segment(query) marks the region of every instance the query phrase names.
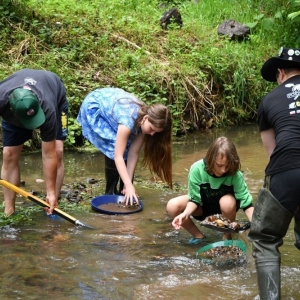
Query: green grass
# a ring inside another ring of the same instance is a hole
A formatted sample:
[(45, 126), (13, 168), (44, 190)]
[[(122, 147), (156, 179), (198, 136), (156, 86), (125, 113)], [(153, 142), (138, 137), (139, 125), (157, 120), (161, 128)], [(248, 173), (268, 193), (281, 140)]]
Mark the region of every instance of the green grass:
[[(16, 1), (4, 0), (0, 10), (0, 45), (3, 50), (0, 56), (0, 73), (2, 78), (19, 69), (27, 67), (50, 70), (58, 74), (65, 82), (70, 103), (71, 119), (70, 128), (72, 133), (69, 138), (68, 146), (76, 146), (80, 140), (81, 130), (75, 120), (81, 103), (87, 93), (98, 87), (113, 86), (122, 88), (137, 95), (146, 103), (161, 102), (169, 106), (174, 116), (174, 134), (215, 126), (235, 125), (256, 120), (256, 108), (264, 94), (274, 86), (261, 80), (260, 71), (262, 63), (272, 55), (276, 55), (280, 46), (298, 47), (298, 18), (292, 20), (287, 17), (292, 11), (288, 1), (221, 0), (177, 1), (166, 1), (164, 6), (160, 5), (161, 1), (139, 0), (124, 1), (118, 0), (105, 1), (45, 0)], [(250, 40), (242, 42), (232, 41), (217, 34), (217, 28), (224, 20), (233, 19), (251, 28)], [(174, 6), (179, 9), (183, 22), (183, 28), (173, 25), (167, 30), (163, 30), (159, 23), (160, 18), (167, 9)]]

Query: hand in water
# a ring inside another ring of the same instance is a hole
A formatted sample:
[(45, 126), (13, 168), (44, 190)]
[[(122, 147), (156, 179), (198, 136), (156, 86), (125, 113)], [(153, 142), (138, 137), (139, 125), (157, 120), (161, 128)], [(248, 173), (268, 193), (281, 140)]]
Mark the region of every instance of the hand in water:
[(138, 196), (132, 184), (131, 186), (130, 186), (126, 188), (126, 187), (122, 190), (122, 194), (124, 194), (124, 202), (122, 202), (126, 205), (130, 205), (139, 204)]

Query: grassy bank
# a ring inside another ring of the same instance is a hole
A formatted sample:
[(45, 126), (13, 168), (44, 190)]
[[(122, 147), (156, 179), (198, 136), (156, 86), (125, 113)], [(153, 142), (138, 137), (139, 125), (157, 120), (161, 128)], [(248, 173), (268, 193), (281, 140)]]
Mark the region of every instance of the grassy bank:
[[(71, 114), (69, 127), (70, 133), (68, 145), (75, 146), (82, 144), (81, 129), (75, 121), (82, 100), (92, 89), (108, 86), (120, 87), (135, 94), (147, 103), (161, 102), (169, 106), (172, 111), (174, 119), (174, 135), (217, 126), (235, 125), (254, 121), (256, 117), (256, 110), (261, 97), (273, 86), (261, 80), (260, 71), (262, 63), (271, 55), (276, 55), (280, 46), (284, 45), (292, 47), (298, 44), (297, 19), (289, 20), (286, 16), (294, 10), (289, 6), (290, 1), (211, 0), (191, 1), (162, 1), (134, 0), (129, 1), (115, 0), (106, 1), (48, 0), (4, 0), (0, 10), (1, 59), (0, 68), (0, 79), (4, 78), (19, 69), (28, 67), (53, 71), (63, 79), (67, 88)], [(217, 34), (217, 28), (223, 21), (233, 19), (252, 28), (248, 41), (237, 42)], [(183, 26), (172, 25), (166, 30), (161, 28), (159, 21), (163, 13), (172, 7), (177, 7), (182, 17)]]

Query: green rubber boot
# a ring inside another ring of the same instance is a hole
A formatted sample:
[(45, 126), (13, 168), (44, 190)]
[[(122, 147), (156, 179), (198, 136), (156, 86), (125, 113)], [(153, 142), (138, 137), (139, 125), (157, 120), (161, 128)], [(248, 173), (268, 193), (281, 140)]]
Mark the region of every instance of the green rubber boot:
[(300, 214), (299, 210), (298, 210), (294, 217), (295, 223), (294, 228), (294, 232), (296, 241), (294, 245), (295, 245), (298, 250), (300, 250)]
[(268, 189), (262, 188), (259, 192), (252, 218), (250, 231), (248, 236), (254, 245), (253, 256), (255, 260), (260, 300), (279, 300), (281, 296), (281, 277), (280, 270), (281, 256), (278, 249), (283, 243), (283, 238), (286, 234), (293, 216), (293, 214), (286, 210), (271, 193)]

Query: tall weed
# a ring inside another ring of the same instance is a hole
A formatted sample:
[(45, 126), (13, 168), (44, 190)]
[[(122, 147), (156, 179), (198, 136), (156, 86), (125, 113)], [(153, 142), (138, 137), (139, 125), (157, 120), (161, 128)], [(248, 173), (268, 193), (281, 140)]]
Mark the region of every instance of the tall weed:
[[(182, 1), (116, 0), (34, 0), (12, 1), (4, 0), (4, 5), (0, 6), (0, 31), (2, 48), (0, 70), (2, 78), (18, 69), (28, 67), (51, 70), (61, 76), (67, 87), (70, 103), (71, 120), (75, 120), (81, 103), (86, 94), (95, 88), (109, 86), (119, 87), (135, 94), (147, 103), (162, 102), (170, 107), (174, 120), (174, 134), (209, 128), (213, 126), (233, 125), (255, 120), (257, 106), (261, 98), (272, 86), (261, 79), (260, 70), (262, 63), (269, 57), (276, 54), (279, 47), (285, 45), (291, 47), (298, 46), (297, 22), (287, 18), (292, 11), (287, 1), (221, 0)], [(217, 26), (229, 18), (251, 27), (250, 39), (242, 42), (231, 41), (226, 37), (217, 35)], [(163, 13), (174, 6), (181, 12), (183, 27), (172, 25), (165, 31), (160, 26), (159, 21)], [(80, 128), (73, 121), (71, 125), (74, 136), (69, 142), (70, 146), (75, 144), (80, 133)]]

